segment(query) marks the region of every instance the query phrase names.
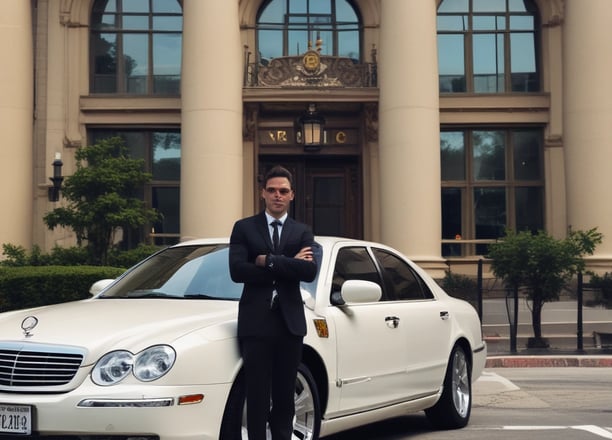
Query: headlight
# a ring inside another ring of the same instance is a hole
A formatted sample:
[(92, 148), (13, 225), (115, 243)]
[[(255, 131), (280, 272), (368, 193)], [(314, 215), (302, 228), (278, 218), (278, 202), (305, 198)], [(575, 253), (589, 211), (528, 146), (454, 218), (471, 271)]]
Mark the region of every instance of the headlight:
[(108, 385), (112, 385), (120, 381), (124, 378), (131, 372), (133, 363), (133, 355), (127, 351), (114, 351), (103, 356), (96, 364), (92, 372), (92, 379), (96, 384), (105, 386)]
[(91, 375), (93, 382), (99, 385), (106, 386), (116, 384), (122, 380), (132, 372), (138, 380), (147, 382), (155, 380), (161, 377), (169, 371), (175, 362), (176, 354), (172, 347), (165, 345), (157, 345), (146, 349), (136, 355), (124, 350), (110, 352), (103, 356), (96, 364)]
[(135, 377), (142, 381), (153, 381), (164, 375), (173, 365), (176, 358), (176, 355), (174, 351), (170, 346), (164, 345), (159, 345), (148, 348), (137, 355), (134, 364), (133, 369)]

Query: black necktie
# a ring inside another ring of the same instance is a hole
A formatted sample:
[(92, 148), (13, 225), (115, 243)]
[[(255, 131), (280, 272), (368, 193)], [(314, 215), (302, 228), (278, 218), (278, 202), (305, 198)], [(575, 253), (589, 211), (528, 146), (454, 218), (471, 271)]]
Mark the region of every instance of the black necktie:
[(274, 220), (271, 224), (273, 227), (273, 248), (275, 253), (277, 253), (279, 249), (279, 232), (278, 227), (282, 225), (282, 223), (278, 220)]

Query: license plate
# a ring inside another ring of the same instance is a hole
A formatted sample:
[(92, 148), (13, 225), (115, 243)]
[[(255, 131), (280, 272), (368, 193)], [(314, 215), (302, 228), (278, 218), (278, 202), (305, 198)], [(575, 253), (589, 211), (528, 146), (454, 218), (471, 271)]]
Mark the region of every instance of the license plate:
[(32, 415), (31, 406), (21, 405), (14, 405), (0, 404), (0, 433), (5, 433), (31, 435)]

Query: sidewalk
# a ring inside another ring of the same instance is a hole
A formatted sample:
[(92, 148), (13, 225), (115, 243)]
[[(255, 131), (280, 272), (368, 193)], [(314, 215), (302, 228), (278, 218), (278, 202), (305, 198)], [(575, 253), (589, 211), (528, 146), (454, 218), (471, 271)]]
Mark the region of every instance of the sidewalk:
[(547, 367), (612, 367), (612, 350), (606, 349), (585, 350), (580, 352), (576, 351), (551, 349), (547, 350), (543, 349), (538, 350), (530, 349), (521, 350), (516, 353), (492, 353), (487, 356), (485, 368), (524, 368)]
[(612, 309), (583, 306), (582, 313), (583, 323), (581, 331), (583, 344), (578, 345), (577, 306), (576, 300), (565, 300), (547, 303), (542, 313), (542, 334), (548, 341), (551, 347), (541, 349), (527, 348), (528, 339), (533, 335), (530, 311), (525, 300), (520, 301), (516, 344), (517, 352), (510, 352), (509, 319), (504, 299), (486, 299), (483, 303), (483, 335), (487, 344), (488, 352), (486, 368), (509, 367), (513, 368), (528, 367), (612, 367), (612, 347), (603, 345), (594, 338), (596, 333), (612, 333)]

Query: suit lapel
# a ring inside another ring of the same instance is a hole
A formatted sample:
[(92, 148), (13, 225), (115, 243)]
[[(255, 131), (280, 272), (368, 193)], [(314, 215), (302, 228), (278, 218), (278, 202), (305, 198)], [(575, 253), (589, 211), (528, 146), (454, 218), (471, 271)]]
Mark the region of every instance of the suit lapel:
[(264, 211), (262, 211), (259, 216), (257, 223), (257, 228), (271, 252), (275, 251), (274, 250), (269, 231), (269, 226), (267, 222), (267, 218)]
[[(257, 228), (259, 232), (262, 236), (271, 252), (274, 252), (274, 248), (272, 242), (266, 216), (263, 210), (258, 217), (257, 222)], [(282, 226), (279, 245), (279, 250), (278, 252), (282, 254), (282, 252), (295, 226), (295, 220), (288, 216)]]
[(280, 252), (281, 254), (284, 249), (286, 242), (287, 244), (288, 239), (292, 232), (295, 225), (294, 221), (291, 217), (287, 217), (282, 227), (282, 233), (281, 233), (279, 245)]

